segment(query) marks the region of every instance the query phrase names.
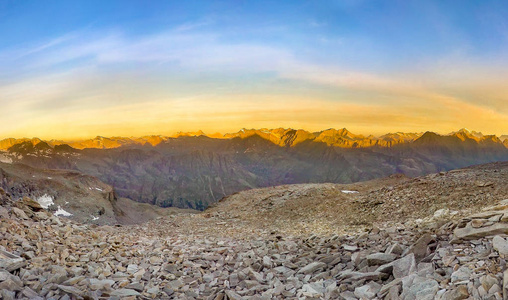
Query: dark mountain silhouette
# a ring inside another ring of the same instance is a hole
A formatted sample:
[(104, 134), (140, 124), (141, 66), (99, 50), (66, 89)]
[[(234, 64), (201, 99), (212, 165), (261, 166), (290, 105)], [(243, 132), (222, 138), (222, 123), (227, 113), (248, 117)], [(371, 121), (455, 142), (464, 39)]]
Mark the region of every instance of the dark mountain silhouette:
[(164, 207), (171, 206), (183, 208), (203, 209), (224, 197), (246, 189), (296, 183), (348, 183), (373, 179), (398, 173), (413, 176), (454, 169), (476, 164), (508, 160), (508, 149), (499, 138), (462, 130), (444, 136), (429, 132), (422, 134), (408, 134), (400, 133), (388, 134), (378, 138), (355, 135), (345, 129), (337, 130), (333, 129), (312, 133), (301, 130), (277, 129), (273, 130), (245, 130), (219, 138), (211, 138), (198, 132), (194, 135), (180, 133), (178, 137), (166, 137), (156, 136), (148, 142), (148, 138), (100, 138), (104, 145), (122, 143), (121, 147), (76, 149), (67, 144), (57, 144), (27, 139), (10, 147), (5, 155), (14, 161), (45, 169), (70, 169), (94, 176), (113, 187), (119, 196)]

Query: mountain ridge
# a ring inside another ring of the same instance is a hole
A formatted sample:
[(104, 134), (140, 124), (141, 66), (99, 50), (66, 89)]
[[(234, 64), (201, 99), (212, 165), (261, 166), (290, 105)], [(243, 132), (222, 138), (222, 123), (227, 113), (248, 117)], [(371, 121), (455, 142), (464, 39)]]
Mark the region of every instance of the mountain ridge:
[(76, 149), (67, 144), (53, 145), (49, 142), (27, 139), (23, 142), (12, 146), (6, 151), (0, 151), (0, 162), (26, 164), (35, 168), (72, 170), (93, 176), (113, 187), (119, 196), (143, 203), (201, 210), (229, 195), (245, 190), (286, 184), (307, 183), (350, 183), (385, 177), (394, 174), (402, 174), (412, 177), (485, 163), (508, 160), (507, 139), (504, 143), (496, 136), (474, 134), (463, 129), (448, 135), (441, 135), (431, 132), (416, 134), (393, 133), (384, 135), (382, 140), (374, 140), (372, 136), (355, 135), (346, 129), (329, 129), (313, 133), (302, 130), (281, 129), (242, 130), (225, 138), (214, 138), (202, 135), (181, 134), (176, 138), (167, 138), (155, 136), (141, 138), (135, 143), (130, 139), (97, 137), (92, 145), (115, 146), (111, 148), (92, 148)]
[[(173, 135), (168, 136), (160, 135), (149, 135), (138, 137), (130, 137), (114, 136), (110, 137), (98, 136), (92, 139), (76, 140), (43, 140), (36, 137), (32, 138), (7, 138), (0, 141), (0, 150), (7, 150), (13, 146), (23, 143), (28, 142), (34, 146), (42, 142), (46, 143), (51, 147), (63, 145), (68, 145), (73, 148), (82, 150), (87, 148), (104, 149), (118, 148), (124, 146), (142, 146), (147, 145), (156, 146), (169, 140), (187, 137), (196, 137), (203, 136), (214, 139), (221, 139), (246, 138), (255, 135), (257, 135), (281, 147), (292, 147), (305, 141), (310, 141), (323, 142), (330, 146), (346, 148), (392, 147), (398, 144), (411, 143), (422, 137), (425, 133), (409, 133), (399, 132), (383, 134), (377, 137), (370, 135), (366, 136), (359, 134), (354, 134), (345, 128), (339, 129), (331, 128), (316, 132), (312, 132), (301, 129), (284, 128), (266, 129), (268, 128), (254, 129), (244, 129), (234, 133), (227, 133), (222, 135), (218, 133), (211, 134), (207, 134), (200, 130), (195, 132), (179, 132)], [(468, 140), (473, 140), (479, 143), (492, 140), (503, 145), (508, 148), (508, 135), (503, 135), (499, 137), (492, 135), (485, 135), (480, 132), (473, 131), (463, 128), (445, 135), (436, 134), (442, 136), (453, 136), (457, 137), (463, 141)]]

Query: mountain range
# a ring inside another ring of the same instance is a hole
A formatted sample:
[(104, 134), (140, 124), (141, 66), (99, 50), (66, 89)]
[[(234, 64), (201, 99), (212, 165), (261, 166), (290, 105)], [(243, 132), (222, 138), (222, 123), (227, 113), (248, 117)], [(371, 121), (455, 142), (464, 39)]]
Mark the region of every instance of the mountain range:
[(7, 139), (0, 141), (0, 161), (7, 163), (20, 163), (42, 169), (65, 169), (96, 177), (113, 188), (117, 196), (165, 207), (169, 206), (202, 210), (223, 198), (240, 191), (254, 188), (297, 183), (349, 183), (379, 178), (399, 173), (412, 177), (484, 163), (508, 160), (508, 139), (463, 129), (446, 135), (440, 135), (432, 132), (418, 133), (389, 133), (379, 137), (356, 135), (345, 129), (330, 129), (318, 132), (280, 128), (276, 129), (243, 129), (236, 133), (207, 135), (200, 131), (192, 133), (179, 133), (174, 136), (148, 136), (137, 138), (114, 137), (110, 138), (101, 137), (79, 141), (66, 141), (31, 139)]

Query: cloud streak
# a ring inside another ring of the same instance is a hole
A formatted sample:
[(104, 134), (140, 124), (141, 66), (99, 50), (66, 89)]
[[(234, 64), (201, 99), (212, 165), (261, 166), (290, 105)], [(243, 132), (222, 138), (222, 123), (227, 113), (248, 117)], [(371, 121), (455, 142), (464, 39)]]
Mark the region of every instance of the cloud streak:
[[(39, 135), (43, 137), (85, 137), (99, 134), (118, 135), (131, 132), (141, 134), (186, 130), (228, 131), (243, 127), (264, 127), (295, 126), (315, 130), (331, 127), (348, 127), (361, 133), (382, 133), (386, 131), (402, 130), (419, 131), (430, 129), (445, 132), (465, 126), (499, 134), (508, 132), (507, 89), (504, 57), (499, 57), (496, 65), (486, 66), (482, 61), (465, 65), (460, 63), (468, 57), (445, 63), (441, 61), (411, 68), (373, 72), (348, 68), (334, 61), (326, 65), (303, 59), (292, 49), (266, 43), (228, 42), (220, 34), (197, 30), (207, 26), (199, 23), (179, 26), (172, 30), (149, 35), (129, 36), (118, 31), (92, 32), (73, 32), (27, 48), (0, 52), (0, 66), (6, 70), (0, 81), (0, 102), (7, 123), (17, 123), (0, 129), (0, 137), (12, 135)], [(305, 95), (298, 94), (302, 85), (308, 86)]]

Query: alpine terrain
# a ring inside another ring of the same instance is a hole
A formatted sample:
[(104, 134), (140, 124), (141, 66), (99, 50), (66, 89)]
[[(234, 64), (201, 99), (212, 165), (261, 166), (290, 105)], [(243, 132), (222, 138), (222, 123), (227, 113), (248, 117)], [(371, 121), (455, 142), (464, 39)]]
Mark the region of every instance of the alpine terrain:
[(422, 133), (390, 133), (379, 137), (356, 135), (345, 129), (330, 129), (318, 132), (278, 128), (274, 129), (245, 130), (225, 135), (216, 134), (207, 136), (203, 132), (179, 133), (171, 137), (161, 136), (149, 136), (138, 138), (115, 137), (111, 138), (98, 137), (90, 140), (64, 142), (55, 140), (45, 141), (38, 139), (7, 139), (0, 141), (0, 161), (7, 163), (21, 163), (35, 168), (69, 170), (92, 176), (113, 188), (116, 196), (163, 207), (188, 208), (202, 210), (223, 198), (244, 190), (288, 184), (305, 183), (351, 183), (381, 178), (394, 174), (401, 174), (412, 177), (484, 163), (508, 160), (508, 139), (464, 129), (445, 135), (430, 132)]
[[(508, 222), (508, 162), (488, 164), (412, 178), (401, 175), (349, 184), (318, 183), (277, 186), (240, 192), (223, 199), (199, 214), (184, 212), (162, 216), (142, 224), (109, 226), (78, 222), (44, 208), (45, 198), (35, 201), (27, 197), (20, 199), (0, 188), (0, 296), (4, 299), (339, 299), (505, 299), (508, 295), (508, 273), (506, 269)], [(106, 198), (107, 186), (90, 177), (57, 171), (34, 176), (77, 176), (75, 190), (53, 185), (46, 193), (64, 191), (89, 193), (90, 186), (106, 190), (93, 198)], [(15, 173), (35, 172), (27, 167)]]

